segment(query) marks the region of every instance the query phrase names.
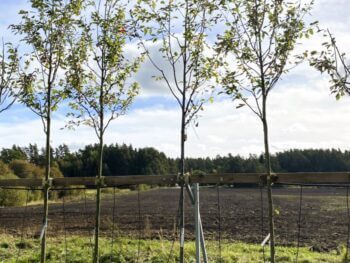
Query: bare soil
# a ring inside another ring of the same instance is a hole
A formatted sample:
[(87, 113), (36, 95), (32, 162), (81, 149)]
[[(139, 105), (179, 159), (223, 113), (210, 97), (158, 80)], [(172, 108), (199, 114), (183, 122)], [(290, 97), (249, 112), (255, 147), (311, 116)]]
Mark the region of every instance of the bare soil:
[[(126, 195), (117, 195), (115, 199), (115, 207), (112, 194), (106, 194), (103, 199), (101, 214), (101, 223), (102, 235), (111, 236), (113, 231), (115, 237), (122, 236), (130, 236), (144, 238), (174, 239), (177, 223), (179, 188), (159, 189), (137, 193), (136, 191)], [(218, 240), (220, 235), (224, 242), (240, 241), (252, 243), (260, 243), (268, 233), (266, 193), (263, 189), (263, 210), (261, 204), (261, 191), (257, 188), (234, 188), (220, 187), (218, 199), (218, 189), (203, 187), (200, 191), (201, 213), (206, 239)], [(303, 187), (302, 206), (301, 213), (300, 246), (309, 246), (312, 251), (327, 251), (338, 249), (347, 243), (349, 218), (345, 188), (311, 188)], [(94, 226), (95, 214), (95, 205), (94, 200), (82, 201), (51, 204), (49, 210), (49, 222), (48, 235), (55, 236), (65, 234), (92, 235)], [(297, 244), (300, 195), (300, 187), (292, 188), (275, 188), (273, 192), (276, 209), (275, 219), (276, 241), (277, 245), (286, 245), (291, 246)], [(42, 225), (42, 205), (23, 207), (0, 208), (0, 232), (19, 236), (23, 235), (35, 238), (39, 237)], [(193, 239), (194, 225), (193, 208), (187, 195), (186, 197), (186, 238)]]

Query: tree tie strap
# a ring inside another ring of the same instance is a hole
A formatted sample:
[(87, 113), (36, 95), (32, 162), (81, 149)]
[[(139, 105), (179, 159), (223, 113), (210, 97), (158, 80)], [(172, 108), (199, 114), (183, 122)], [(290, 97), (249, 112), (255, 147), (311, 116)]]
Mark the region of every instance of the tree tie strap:
[(95, 184), (97, 188), (101, 188), (106, 186), (105, 181), (105, 177), (103, 176), (101, 177), (96, 177), (95, 182)]
[(190, 174), (191, 173), (187, 173), (183, 174), (179, 173), (177, 177), (177, 181), (179, 185), (185, 185), (189, 184)]
[(44, 236), (44, 234), (46, 231), (48, 223), (47, 218), (44, 224), (43, 224), (40, 236), (40, 240), (41, 242)]
[(53, 185), (53, 178), (49, 178), (46, 180), (47, 179), (43, 179), (42, 186), (43, 189), (50, 189)]
[[(260, 187), (268, 185), (267, 184), (267, 180), (268, 178), (267, 174), (263, 174), (259, 176), (260, 180), (259, 181), (259, 185)], [(272, 186), (273, 184), (278, 182), (278, 175), (275, 173), (271, 173), (270, 176), (270, 180)]]

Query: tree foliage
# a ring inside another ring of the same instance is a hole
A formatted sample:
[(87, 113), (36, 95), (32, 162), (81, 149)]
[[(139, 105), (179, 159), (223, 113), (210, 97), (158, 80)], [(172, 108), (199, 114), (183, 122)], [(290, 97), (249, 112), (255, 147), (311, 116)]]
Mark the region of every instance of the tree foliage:
[[(304, 5), (298, 0), (290, 1), (266, 1), (258, 0), (238, 1), (234, 1), (228, 1), (223, 5), (226, 15), (224, 19), (227, 27), (224, 34), (219, 35), (216, 47), (218, 54), (224, 55), (219, 58), (223, 60), (224, 70), (221, 80), (225, 93), (232, 97), (233, 100), (237, 100), (241, 103), (237, 107), (247, 106), (261, 119), (263, 119), (263, 100), (276, 85), (282, 76), (304, 59), (304, 53), (292, 53), (304, 37), (308, 38), (313, 34), (316, 23), (306, 24), (305, 17), (310, 11), (312, 6), (312, 2)], [(229, 56), (229, 61), (225, 60)]]
[(315, 50), (311, 52), (309, 57), (310, 65), (314, 67), (322, 73), (327, 73), (330, 77), (330, 89), (332, 94), (335, 94), (337, 100), (346, 94), (350, 96), (350, 64), (347, 58), (345, 53), (341, 52), (336, 41), (336, 39), (329, 30), (319, 29), (319, 32), (323, 33), (323, 36), (326, 40), (322, 44), (323, 48), (321, 51)]
[(22, 92), (17, 86), (18, 77), (17, 72), (18, 74), (18, 65), (19, 61), (18, 52), (17, 48), (15, 48), (9, 43), (3, 43), (2, 47), (2, 51), (0, 55), (0, 113), (1, 113), (8, 109), (13, 105), (16, 100), (18, 95)]
[(26, 152), (22, 148), (15, 145), (13, 145), (12, 148), (3, 148), (0, 153), (1, 157), (1, 159), (4, 163), (9, 164), (11, 161), (16, 160), (26, 160), (27, 158)]
[[(197, 114), (200, 110), (203, 110), (203, 104), (208, 101), (212, 101), (212, 87), (208, 81), (215, 76), (214, 65), (210, 64), (208, 59), (210, 51), (210, 46), (208, 43), (208, 33), (211, 27), (218, 18), (215, 1), (165, 1), (143, 0), (133, 9), (134, 26), (136, 33), (140, 40), (140, 45), (145, 51), (151, 63), (160, 74), (154, 77), (156, 80), (161, 81), (166, 85), (182, 110), (183, 118), (183, 125), (187, 127), (190, 122), (196, 120)], [(156, 48), (161, 56), (157, 56), (155, 50), (151, 50)]]
[[(11, 189), (0, 189), (0, 206), (19, 206), (24, 204), (26, 200), (26, 195), (24, 191), (20, 191)], [(18, 179), (18, 178), (13, 172), (7, 164), (0, 160), (0, 180), (3, 179)]]
[(69, 67), (66, 73), (67, 85), (67, 91), (71, 99), (70, 104), (72, 112), (68, 114), (71, 118), (68, 126), (71, 127), (82, 124), (93, 127), (99, 139), (103, 136), (111, 121), (125, 113), (139, 92), (139, 85), (132, 81), (132, 77), (137, 71), (142, 60), (142, 55), (135, 58), (128, 57), (127, 50), (127, 44), (131, 41), (130, 27), (123, 4), (116, 0), (105, 0), (103, 1), (90, 1), (87, 17), (81, 18), (80, 27), (80, 33), (70, 40), (70, 50), (68, 60)]
[(20, 85), (26, 92), (20, 97), (20, 101), (30, 108), (31, 110), (42, 118), (45, 132), (47, 132), (47, 125), (48, 113), (56, 110), (60, 101), (66, 97), (61, 87), (63, 83), (62, 74), (65, 67), (65, 59), (67, 55), (67, 37), (74, 32), (74, 16), (78, 15), (80, 11), (81, 0), (77, 0), (71, 1), (67, 4), (65, 0), (52, 1), (54, 0), (31, 0), (31, 10), (22, 10), (18, 13), (23, 17), (21, 23), (10, 26), (13, 32), (23, 37), (21, 41), (25, 44), (28, 50), (22, 57), (20, 72)]
[[(152, 148), (143, 148), (137, 149), (129, 145), (110, 144), (105, 146), (105, 156), (103, 165), (104, 169), (103, 174), (107, 176), (142, 175), (154, 175), (175, 174), (180, 167), (181, 163), (179, 158), (169, 158), (164, 153)], [(350, 152), (337, 149), (292, 149), (271, 155), (271, 160), (272, 170), (276, 172), (344, 172), (350, 170)], [(265, 170), (265, 159), (263, 154), (259, 155), (250, 155), (246, 157), (229, 154), (225, 156), (219, 155), (213, 158), (186, 158), (187, 166), (189, 170), (198, 170), (208, 173), (263, 173)], [(88, 145), (81, 149), (75, 152), (71, 151), (67, 145), (60, 145), (52, 150), (53, 154), (53, 167), (57, 167), (65, 177), (85, 177), (94, 176), (98, 169), (98, 144), (93, 145)], [(0, 174), (4, 175), (11, 173), (23, 178), (39, 178), (44, 174), (43, 165), (37, 165), (36, 160), (28, 150), (29, 146), (25, 147), (14, 146), (10, 148), (3, 148), (0, 152)], [(34, 155), (41, 159), (45, 157), (45, 152), (43, 148)], [(8, 151), (14, 152), (11, 156), (15, 157), (8, 164), (4, 162), (8, 157)], [(29, 171), (23, 173), (21, 169), (17, 170), (17, 164), (24, 166), (24, 170)], [(18, 156), (22, 159), (14, 159)], [(61, 152), (62, 147), (65, 151)]]

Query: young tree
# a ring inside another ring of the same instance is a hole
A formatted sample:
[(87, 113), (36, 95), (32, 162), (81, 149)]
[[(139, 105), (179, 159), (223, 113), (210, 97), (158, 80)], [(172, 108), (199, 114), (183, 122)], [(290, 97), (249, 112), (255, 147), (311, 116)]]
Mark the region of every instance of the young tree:
[(72, 101), (69, 103), (73, 111), (68, 115), (73, 118), (68, 125), (70, 127), (83, 124), (93, 127), (99, 141), (98, 182), (96, 201), (95, 238), (94, 257), (94, 262), (98, 262), (99, 253), (100, 203), (101, 187), (103, 171), (103, 159), (104, 137), (106, 131), (110, 123), (121, 115), (125, 114), (139, 92), (139, 87), (136, 82), (132, 82), (131, 78), (136, 73), (143, 58), (141, 54), (135, 58), (127, 58), (126, 52), (127, 46), (132, 40), (128, 18), (126, 16), (125, 7), (121, 0), (101, 0), (97, 2), (91, 0), (86, 19), (82, 19), (80, 24), (81, 28), (80, 35), (71, 40), (70, 51), (70, 55), (68, 58), (69, 67), (66, 75), (68, 85), (67, 91)]
[(312, 3), (304, 5), (298, 0), (289, 1), (271, 0), (229, 0), (222, 3), (223, 11), (227, 28), (223, 34), (218, 37), (217, 48), (219, 53), (230, 57), (230, 62), (226, 63), (221, 82), (225, 92), (233, 99), (241, 102), (237, 108), (247, 106), (261, 121), (263, 128), (265, 155), (264, 162), (266, 166), (269, 222), (271, 262), (275, 262), (274, 208), (271, 188), (272, 184), (272, 174), (270, 156), (267, 105), (268, 95), (277, 84), (283, 74), (287, 73), (289, 69), (299, 63), (304, 56), (292, 53), (301, 39), (310, 36), (313, 32), (312, 25), (307, 25), (303, 18), (309, 13)]
[[(215, 75), (214, 65), (209, 65), (208, 60), (208, 51), (210, 47), (208, 44), (208, 32), (217, 19), (216, 10), (216, 1), (197, 1), (193, 0), (177, 1), (166, 1), (144, 0), (134, 8), (133, 16), (135, 22), (134, 26), (140, 39), (140, 45), (145, 50), (149, 60), (159, 74), (155, 78), (165, 84), (178, 104), (181, 111), (180, 154), (181, 158), (180, 179), (181, 184), (180, 201), (180, 262), (184, 261), (184, 200), (185, 175), (186, 171), (185, 162), (185, 143), (187, 139), (187, 130), (190, 124), (194, 122), (197, 126), (196, 120), (199, 111), (203, 110), (204, 103), (212, 99), (211, 94), (211, 86), (208, 81)], [(153, 52), (154, 46), (158, 47), (158, 51), (163, 58), (159, 61), (155, 57)]]
[(20, 101), (23, 103), (41, 118), (46, 138), (45, 157), (46, 161), (45, 164), (44, 205), (44, 210), (43, 227), (41, 237), (41, 262), (45, 262), (46, 258), (46, 233), (48, 222), (48, 203), (50, 183), (51, 165), (51, 154), (50, 150), (51, 134), (51, 113), (56, 110), (60, 102), (65, 96), (60, 86), (62, 82), (61, 76), (66, 58), (67, 39), (69, 34), (73, 33), (74, 29), (74, 17), (79, 15), (81, 7), (81, 0), (73, 0), (68, 2), (64, 0), (31, 0), (31, 9), (26, 11), (22, 9), (19, 13), (23, 16), (20, 24), (11, 26), (14, 33), (23, 36), (22, 42), (26, 44), (26, 49), (29, 50), (24, 57), (23, 68), (20, 73), (20, 81), (21, 87), (27, 92), (20, 97)]

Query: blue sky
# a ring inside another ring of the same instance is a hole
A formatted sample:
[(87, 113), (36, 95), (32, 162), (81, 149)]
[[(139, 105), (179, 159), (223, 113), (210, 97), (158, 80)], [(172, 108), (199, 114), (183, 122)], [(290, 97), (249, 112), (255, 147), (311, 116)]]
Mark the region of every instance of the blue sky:
[[(338, 102), (330, 95), (327, 78), (310, 69), (305, 65), (301, 65), (288, 76), (284, 78), (272, 92), (269, 101), (271, 148), (273, 152), (294, 148), (337, 148), (350, 150), (350, 101), (346, 96)], [(141, 95), (137, 99), (128, 114), (114, 121), (107, 131), (106, 138), (106, 143), (126, 143), (138, 147), (152, 146), (164, 152), (168, 155), (174, 157), (179, 155), (179, 135), (180, 113), (177, 105), (167, 89), (162, 83), (156, 83), (151, 77), (155, 73), (149, 62), (145, 62), (137, 78), (142, 87)], [(199, 120), (199, 128), (189, 127), (188, 134), (187, 152), (189, 156), (208, 156), (225, 155), (229, 153), (247, 156), (249, 153), (260, 154), (263, 150), (262, 129), (258, 119), (248, 109), (244, 108), (237, 110), (230, 100), (223, 98), (211, 104), (207, 105)], [(14, 144), (26, 146), (29, 142), (44, 146), (44, 138), (41, 121), (26, 108), (16, 105), (4, 114), (0, 115), (0, 147), (9, 147)], [(337, 38), (342, 51), (350, 53), (350, 17), (348, 13), (350, 9), (350, 0), (316, 0), (312, 20), (319, 20), (322, 26), (331, 30)], [(62, 129), (65, 124), (64, 110), (55, 113), (54, 117), (52, 145), (56, 146), (62, 143), (66, 143), (74, 150), (87, 144), (96, 142), (96, 137), (92, 129), (88, 127), (79, 127), (74, 131)], [(0, 36), (7, 41), (18, 41), (7, 28), (9, 24), (19, 22), (18, 10), (27, 7), (27, 0), (0, 0)], [(315, 39), (304, 44), (312, 47), (318, 45), (321, 40)]]

